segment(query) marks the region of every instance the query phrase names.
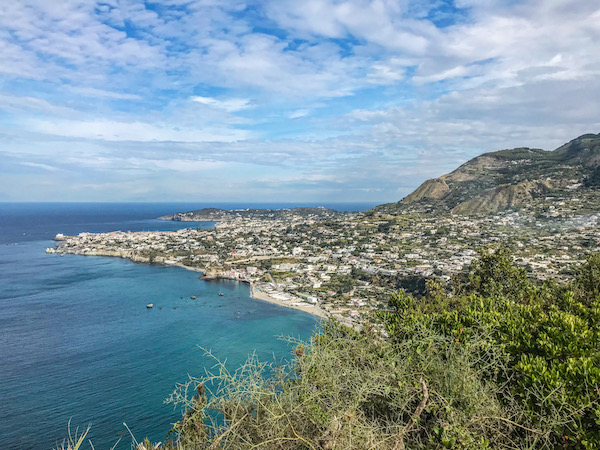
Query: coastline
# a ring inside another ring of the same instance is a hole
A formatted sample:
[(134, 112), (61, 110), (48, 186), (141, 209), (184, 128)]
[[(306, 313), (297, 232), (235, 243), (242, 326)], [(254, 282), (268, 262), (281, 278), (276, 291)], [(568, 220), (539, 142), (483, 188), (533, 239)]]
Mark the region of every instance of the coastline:
[[(201, 268), (187, 266), (178, 262), (174, 263), (170, 263), (163, 261), (157, 261), (151, 262), (139, 257), (133, 253), (127, 252), (99, 252), (95, 251), (82, 253), (72, 252), (64, 252), (64, 253), (82, 256), (92, 256), (115, 257), (129, 260), (135, 263), (148, 264), (159, 264), (166, 267), (177, 267), (198, 273), (202, 273), (201, 280), (231, 279), (226, 277), (222, 277), (218, 274), (206, 275), (206, 270)], [(280, 306), (295, 309), (322, 318), (328, 318), (329, 314), (316, 305), (302, 304), (295, 302), (287, 302), (272, 297), (256, 286), (254, 282), (246, 280), (232, 279), (235, 281), (246, 283), (250, 285), (250, 297), (258, 300), (265, 301)], [(58, 250), (51, 253), (61, 253)]]
[(260, 300), (275, 304), (279, 306), (295, 309), (317, 316), (321, 318), (328, 318), (329, 314), (316, 305), (312, 305), (306, 304), (307, 305), (300, 304), (296, 302), (288, 302), (276, 299), (270, 296), (266, 293), (256, 287), (255, 283), (251, 282), (248, 282), (250, 286), (250, 291), (251, 297)]
[[(257, 287), (255, 282), (246, 280), (234, 279), (218, 275), (206, 275), (206, 271), (200, 268), (187, 266), (180, 263), (171, 264), (162, 262), (161, 265), (172, 267), (177, 267), (204, 274), (199, 278), (203, 281), (210, 280), (217, 280), (222, 279), (240, 282), (250, 285), (250, 297), (259, 300), (271, 303), (283, 307), (294, 309), (325, 319), (331, 316), (317, 305), (301, 304), (297, 302), (289, 302), (277, 299), (272, 297)], [(133, 261), (130, 257), (129, 259)]]
[[(256, 286), (256, 283), (251, 281), (246, 280), (234, 279), (217, 275), (206, 275), (206, 271), (200, 268), (187, 266), (180, 263), (171, 264), (162, 262), (161, 264), (165, 266), (177, 267), (204, 274), (199, 278), (203, 281), (210, 280), (219, 280), (221, 279), (235, 281), (248, 284), (250, 288), (250, 297), (259, 300), (271, 303), (283, 307), (294, 309), (325, 319), (329, 318), (331, 315), (316, 305), (304, 304), (296, 302), (288, 302), (274, 298)], [(133, 261), (130, 257), (129, 259)]]

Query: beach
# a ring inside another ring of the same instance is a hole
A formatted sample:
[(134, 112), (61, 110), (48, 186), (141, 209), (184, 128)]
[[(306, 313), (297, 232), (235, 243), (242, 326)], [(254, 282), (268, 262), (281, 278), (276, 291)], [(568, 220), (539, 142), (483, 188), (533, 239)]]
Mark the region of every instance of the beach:
[(221, 272), (214, 275), (206, 275), (206, 269), (195, 267), (186, 266), (185, 264), (177, 263), (162, 263), (165, 265), (183, 268), (187, 270), (203, 273), (204, 275), (200, 278), (204, 280), (217, 279), (223, 279), (232, 280), (249, 284), (250, 288), (251, 297), (263, 301), (269, 302), (277, 305), (302, 311), (303, 312), (323, 318), (329, 318), (331, 315), (318, 306), (299, 301), (285, 301), (273, 297), (266, 292), (254, 282), (242, 279), (233, 279), (223, 275)]
[(328, 318), (329, 314), (324, 311), (317, 305), (304, 304), (297, 302), (289, 301), (285, 301), (274, 298), (265, 292), (255, 285), (255, 283), (250, 283), (251, 291), (251, 296), (256, 299), (269, 302), (277, 305), (295, 309), (317, 316), (323, 318)]

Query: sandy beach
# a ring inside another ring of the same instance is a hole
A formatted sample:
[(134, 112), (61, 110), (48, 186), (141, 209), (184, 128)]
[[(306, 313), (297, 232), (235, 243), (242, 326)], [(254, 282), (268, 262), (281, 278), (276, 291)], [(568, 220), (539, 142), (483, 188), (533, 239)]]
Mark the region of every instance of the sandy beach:
[[(330, 315), (319, 307), (315, 305), (305, 304), (297, 304), (300, 302), (293, 302), (283, 301), (272, 297), (255, 285), (255, 283), (242, 280), (235, 280), (235, 281), (247, 283), (250, 285), (251, 297), (260, 300), (269, 302), (281, 306), (298, 310), (323, 318), (328, 318)], [(167, 265), (174, 266), (197, 272), (200, 272), (204, 274), (205, 270), (201, 268), (187, 266), (179, 263), (173, 264), (164, 264)], [(216, 276), (217, 279), (223, 277)], [(222, 279), (228, 279), (227, 277)]]
[(299, 304), (296, 302), (289, 302), (276, 299), (270, 296), (265, 292), (260, 289), (261, 288), (256, 287), (254, 283), (250, 283), (251, 291), (251, 296), (254, 298), (276, 304), (277, 305), (300, 310), (307, 313), (323, 318), (327, 318), (328, 314), (319, 307), (315, 305), (303, 304)]
[[(349, 326), (356, 328), (356, 325), (341, 316), (329, 314), (318, 306), (298, 301), (285, 301), (271, 297), (271, 296), (253, 283), (246, 280), (233, 280), (236, 281), (250, 284), (251, 297), (263, 301), (269, 302), (281, 306), (298, 310), (326, 319), (330, 317), (335, 317), (343, 323)], [(205, 274), (205, 269), (196, 267), (192, 267), (179, 263), (163, 263), (164, 265), (184, 268), (184, 269)], [(209, 277), (211, 279), (230, 279), (228, 278), (218, 275)], [(200, 278), (204, 279), (204, 276)]]

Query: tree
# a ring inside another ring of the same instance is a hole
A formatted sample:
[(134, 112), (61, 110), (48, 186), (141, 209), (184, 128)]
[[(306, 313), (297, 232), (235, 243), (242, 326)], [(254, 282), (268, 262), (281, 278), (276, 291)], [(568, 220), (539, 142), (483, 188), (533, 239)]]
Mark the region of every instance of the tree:
[(531, 282), (527, 279), (527, 273), (525, 268), (519, 267), (514, 264), (511, 252), (505, 247), (500, 247), (495, 249), (487, 247), (478, 252), (479, 257), (471, 266), (468, 274), (466, 278), (466, 283), (461, 287), (463, 293), (472, 294), (477, 294), (487, 297), (507, 296), (506, 297), (518, 298), (526, 294), (527, 288), (531, 286)]

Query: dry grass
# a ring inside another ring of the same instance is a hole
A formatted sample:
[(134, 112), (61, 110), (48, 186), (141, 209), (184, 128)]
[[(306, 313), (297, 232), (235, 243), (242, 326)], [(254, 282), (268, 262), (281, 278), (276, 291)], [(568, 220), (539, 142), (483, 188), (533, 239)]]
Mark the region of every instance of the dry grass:
[(543, 432), (529, 427), (516, 404), (504, 405), (497, 400), (504, 387), (485, 381), (484, 372), (492, 365), (502, 364), (503, 355), (487, 345), (484, 338), (463, 345), (423, 329), (415, 338), (400, 345), (386, 343), (368, 332), (358, 333), (333, 322), (326, 322), (321, 333), (314, 335), (310, 342), (296, 342), (294, 362), (285, 368), (259, 362), (254, 355), (235, 372), (230, 372), (217, 358), (212, 371), (202, 378), (194, 378), (178, 386), (168, 401), (186, 406), (187, 412), (174, 429), (178, 437), (174, 445), (184, 449), (207, 448), (250, 449), (256, 448), (283, 449), (382, 449), (425, 448), (530, 448), (543, 444)]

